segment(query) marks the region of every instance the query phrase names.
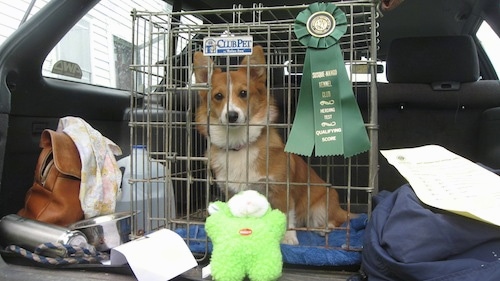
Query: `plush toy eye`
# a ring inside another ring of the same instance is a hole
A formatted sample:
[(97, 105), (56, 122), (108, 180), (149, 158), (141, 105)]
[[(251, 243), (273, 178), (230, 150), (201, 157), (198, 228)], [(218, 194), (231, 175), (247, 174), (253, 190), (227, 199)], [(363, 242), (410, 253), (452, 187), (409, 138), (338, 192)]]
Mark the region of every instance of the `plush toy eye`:
[(214, 99), (218, 101), (222, 100), (224, 96), (223, 95), (222, 93), (217, 93), (214, 95)]
[(242, 90), (241, 92), (240, 90), (239, 97), (241, 98), (245, 98), (249, 95), (248, 94), (246, 90)]
[(215, 204), (214, 203), (210, 203), (207, 209), (208, 213), (211, 215), (217, 213), (219, 211), (219, 207)]

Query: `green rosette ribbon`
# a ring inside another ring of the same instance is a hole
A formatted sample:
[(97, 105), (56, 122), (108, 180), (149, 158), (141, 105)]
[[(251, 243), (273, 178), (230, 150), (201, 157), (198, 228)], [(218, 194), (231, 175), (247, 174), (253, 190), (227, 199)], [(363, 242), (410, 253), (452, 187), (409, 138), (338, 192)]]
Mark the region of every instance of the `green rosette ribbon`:
[(347, 29), (347, 19), (344, 12), (332, 3), (313, 3), (296, 17), (294, 31), (300, 43), (307, 47), (297, 109), (291, 132), (284, 151), (301, 155), (311, 156), (314, 148), (315, 156), (342, 155), (349, 157), (370, 150), (370, 143), (358, 105), (354, 96), (351, 83), (346, 70), (339, 41)]

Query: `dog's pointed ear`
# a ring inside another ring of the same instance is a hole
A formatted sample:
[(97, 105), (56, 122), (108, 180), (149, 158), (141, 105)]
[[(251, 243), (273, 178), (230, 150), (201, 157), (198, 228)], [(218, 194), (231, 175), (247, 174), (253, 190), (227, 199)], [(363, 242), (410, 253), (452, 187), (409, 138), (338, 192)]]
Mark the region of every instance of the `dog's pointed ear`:
[[(213, 62), (210, 58), (206, 56), (201, 52), (195, 52), (194, 56), (193, 57), (193, 64), (196, 82), (199, 83), (204, 83), (208, 82), (209, 68), (209, 67), (213, 67)], [(214, 68), (213, 71), (216, 72), (221, 72), (220, 68)]]
[(209, 65), (213, 65), (210, 58), (205, 56), (204, 56), (202, 52), (195, 52), (193, 58), (193, 65), (195, 76), (195, 81), (198, 83), (204, 83), (208, 81), (208, 67)]
[(250, 56), (246, 56), (241, 63), (246, 70), (246, 64), (250, 65), (250, 75), (252, 79), (257, 80), (261, 80), (265, 81), (266, 79), (266, 68), (265, 64), (266, 62), (264, 52), (262, 46), (258, 45), (257, 45), (253, 47), (253, 49), (252, 53)]

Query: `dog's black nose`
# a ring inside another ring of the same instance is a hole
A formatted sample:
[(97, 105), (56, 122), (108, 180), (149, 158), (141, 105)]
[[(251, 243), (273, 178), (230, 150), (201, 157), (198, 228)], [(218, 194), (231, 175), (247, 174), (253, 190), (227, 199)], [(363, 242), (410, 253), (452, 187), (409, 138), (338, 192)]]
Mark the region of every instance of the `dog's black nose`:
[(234, 123), (238, 120), (239, 114), (238, 116), (238, 112), (234, 111), (229, 111), (227, 114), (227, 118), (229, 123)]

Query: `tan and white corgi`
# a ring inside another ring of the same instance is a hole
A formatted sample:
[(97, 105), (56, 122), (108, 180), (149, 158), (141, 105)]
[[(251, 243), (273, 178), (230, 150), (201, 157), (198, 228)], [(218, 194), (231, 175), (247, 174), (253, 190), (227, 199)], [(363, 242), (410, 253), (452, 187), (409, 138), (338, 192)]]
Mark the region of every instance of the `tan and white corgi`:
[(267, 125), (276, 121), (279, 113), (273, 99), (269, 96), (266, 86), (266, 61), (262, 46), (255, 46), (251, 55), (244, 58), (238, 69), (224, 72), (219, 68), (212, 68), (213, 61), (199, 52), (194, 53), (194, 71), (197, 84), (209, 82), (210, 90), (199, 91), (200, 103), (196, 112), (197, 130), (211, 141), (210, 149), (207, 153), (210, 157), (210, 166), (220, 187), (227, 190), (230, 195), (246, 189), (254, 189), (268, 196), (272, 207), (277, 208), (287, 214), (289, 230), (286, 234), (283, 242), (289, 244), (298, 244), (295, 227), (325, 227), (325, 223), (328, 219), (328, 227), (339, 226), (347, 220), (348, 213), (340, 207), (338, 195), (335, 189), (331, 188), (309, 167), (301, 157), (284, 151), (284, 144), (276, 128)]

